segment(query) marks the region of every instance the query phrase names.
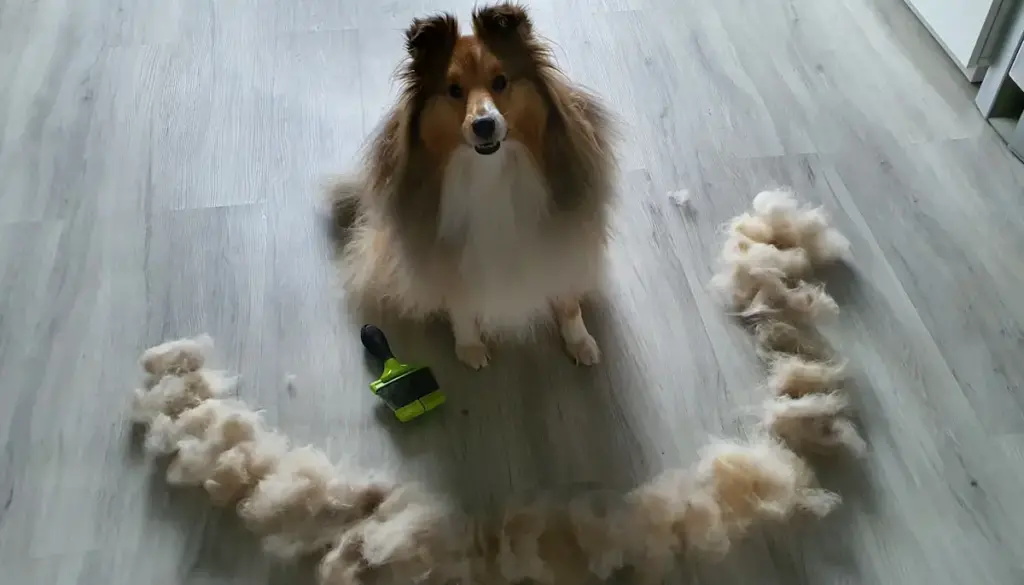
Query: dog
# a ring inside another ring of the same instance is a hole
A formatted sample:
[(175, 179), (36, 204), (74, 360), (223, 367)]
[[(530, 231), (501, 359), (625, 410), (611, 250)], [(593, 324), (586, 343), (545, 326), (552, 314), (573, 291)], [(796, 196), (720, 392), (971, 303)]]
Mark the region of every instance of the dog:
[(333, 187), (333, 207), (350, 229), (342, 255), (347, 287), (356, 298), (395, 309), (402, 317), (422, 319), (439, 314), (447, 316), (454, 337), (456, 357), (475, 370), (487, 366), (491, 356), (486, 341), (502, 335), (521, 334), (553, 316), (569, 355), (580, 365), (598, 364), (601, 353), (581, 314), (580, 301), (598, 287), (604, 275), (610, 213), (617, 173), (613, 150), (614, 122), (609, 112), (594, 95), (570, 83), (556, 67), (549, 47), (536, 35), (526, 10), (516, 4), (502, 3), (473, 11), (471, 35), (461, 35), (456, 17), (448, 13), (415, 19), (405, 33), (407, 57), (400, 71), (401, 95), (369, 142), (362, 177)]

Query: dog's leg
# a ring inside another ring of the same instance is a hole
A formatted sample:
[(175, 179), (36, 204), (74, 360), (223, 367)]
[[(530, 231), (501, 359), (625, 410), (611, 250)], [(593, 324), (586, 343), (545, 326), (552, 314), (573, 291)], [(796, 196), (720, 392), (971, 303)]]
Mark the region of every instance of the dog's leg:
[(455, 340), (455, 350), (457, 358), (470, 367), (477, 370), (486, 366), (490, 360), (488, 350), (483, 341), (476, 316), (470, 313), (457, 311), (449, 311), (449, 318)]
[(589, 332), (584, 322), (578, 300), (575, 299), (571, 301), (556, 300), (553, 304), (555, 314), (566, 349), (577, 364), (590, 366), (597, 364), (600, 360), (600, 350), (595, 340)]

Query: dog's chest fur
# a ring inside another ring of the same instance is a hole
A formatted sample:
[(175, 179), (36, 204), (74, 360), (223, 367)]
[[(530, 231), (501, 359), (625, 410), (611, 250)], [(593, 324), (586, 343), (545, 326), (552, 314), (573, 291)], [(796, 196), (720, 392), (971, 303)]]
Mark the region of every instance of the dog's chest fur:
[(549, 218), (551, 200), (546, 185), (525, 148), (514, 141), (508, 141), (493, 155), (481, 155), (466, 146), (455, 152), (446, 167), (439, 218), (439, 237), (456, 244), (460, 294), (448, 301), (457, 310), (471, 310), (476, 313), (484, 330), (490, 332), (521, 329), (550, 314), (550, 302), (557, 298), (569, 298), (591, 288), (598, 272), (594, 247), (569, 233), (554, 233)]

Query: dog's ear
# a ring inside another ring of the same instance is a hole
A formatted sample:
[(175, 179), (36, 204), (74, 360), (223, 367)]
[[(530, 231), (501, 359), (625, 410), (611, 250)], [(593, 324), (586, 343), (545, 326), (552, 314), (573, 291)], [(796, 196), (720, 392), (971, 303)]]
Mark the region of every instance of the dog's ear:
[(479, 37), (497, 40), (511, 40), (517, 37), (522, 40), (527, 40), (532, 34), (532, 23), (524, 7), (511, 2), (505, 2), (476, 10), (473, 15), (473, 26), (475, 34)]
[(458, 37), (458, 23), (455, 17), (448, 13), (441, 13), (430, 17), (414, 19), (405, 33), (407, 51), (411, 60), (408, 71), (416, 82), (421, 83), (433, 75), (438, 74), (440, 68), (447, 64)]
[(406, 31), (406, 48), (413, 60), (422, 57), (427, 53), (433, 50), (449, 48), (453, 46), (458, 34), (458, 26), (457, 19), (449, 13), (443, 13), (424, 18), (415, 18)]

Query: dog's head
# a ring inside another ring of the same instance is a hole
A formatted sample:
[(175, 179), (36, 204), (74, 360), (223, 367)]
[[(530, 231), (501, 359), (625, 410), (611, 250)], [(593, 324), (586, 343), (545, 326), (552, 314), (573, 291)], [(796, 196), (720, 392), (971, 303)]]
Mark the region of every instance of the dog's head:
[(548, 107), (538, 87), (537, 58), (547, 54), (533, 36), (530, 20), (522, 8), (510, 3), (476, 10), (473, 15), (473, 35), (460, 36), (455, 16), (445, 14), (415, 20), (406, 32), (406, 44), (410, 59), (404, 72), (407, 91), (415, 95), (412, 106), (416, 111), (413, 132), (417, 133), (424, 147), (442, 157), (460, 145), (468, 145), (481, 155), (494, 154), (506, 139), (515, 139), (531, 147), (538, 147), (547, 117)]
[(532, 22), (522, 7), (506, 2), (473, 11), (471, 35), (461, 36), (455, 16), (446, 13), (414, 20), (405, 33), (407, 56), (400, 73), (402, 84), (401, 97), (376, 134), (367, 158), (371, 192), (379, 195), (387, 213), (397, 220), (407, 238), (421, 242), (433, 241), (444, 169), (451, 154), (460, 148), (472, 147), (480, 157), (496, 153), (505, 141), (514, 140), (529, 150), (547, 182), (556, 208), (600, 216), (609, 197), (614, 160), (610, 146), (611, 118), (597, 99), (569, 82), (557, 69), (548, 46), (534, 34)]

